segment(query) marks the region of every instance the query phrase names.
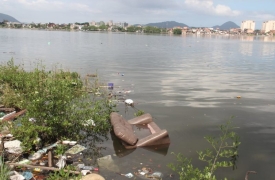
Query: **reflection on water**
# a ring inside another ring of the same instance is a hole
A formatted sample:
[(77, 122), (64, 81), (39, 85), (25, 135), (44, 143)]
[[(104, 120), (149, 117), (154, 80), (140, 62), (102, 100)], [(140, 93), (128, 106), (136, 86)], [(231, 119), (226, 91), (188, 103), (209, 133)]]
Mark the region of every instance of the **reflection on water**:
[(275, 38), (270, 36), (265, 36), (263, 39), (264, 42), (275, 42)]
[(274, 58), (275, 54), (275, 51), (273, 46), (269, 44), (265, 44), (261, 47), (261, 51), (260, 51), (262, 54), (262, 56), (269, 57), (272, 59), (273, 56)]
[(240, 40), (243, 41), (253, 41), (254, 40), (254, 36), (240, 36)]
[[(233, 115), (237, 117), (233, 121), (239, 128), (238, 132), (241, 138), (240, 153), (240, 158), (238, 162), (238, 169), (234, 171), (226, 169), (221, 170), (221, 176), (236, 179), (242, 179), (246, 170), (254, 170), (261, 173), (256, 178), (252, 176), (248, 179), (272, 179), (271, 173), (275, 167), (274, 159), (275, 147), (274, 139), (275, 133), (271, 130), (267, 131), (265, 127), (273, 127), (274, 123), (275, 91), (275, 38), (258, 36), (191, 36), (151, 35), (119, 33), (100, 33), (44, 31), (39, 31), (4, 29), (0, 29), (0, 42), (5, 42), (0, 44), (0, 62), (4, 62), (12, 58), (18, 63), (23, 63), (26, 69), (30, 68), (30, 63), (40, 60), (51, 67), (56, 63), (62, 64), (62, 68), (77, 71), (83, 75), (92, 74), (97, 71), (102, 81), (114, 83), (114, 91), (127, 91), (125, 98), (133, 99), (137, 108), (149, 113), (154, 117), (160, 128), (168, 130), (171, 143), (165, 154), (156, 153), (140, 147), (132, 152), (125, 152), (126, 156), (117, 156), (114, 161), (124, 173), (133, 172), (132, 168), (147, 165), (166, 174), (172, 173), (165, 165), (174, 160), (169, 153), (174, 152), (181, 152), (188, 157), (197, 158), (196, 151), (208, 146), (203, 137), (214, 133), (212, 129), (223, 123), (225, 119)], [(117, 154), (116, 147), (111, 139), (101, 144), (106, 149), (101, 151), (104, 155)], [(131, 119), (134, 112), (130, 108), (126, 119)], [(117, 108), (123, 113), (125, 109), (122, 102)], [(119, 179), (114, 175), (113, 179)], [(237, 95), (242, 97), (237, 99)]]
[(240, 52), (244, 55), (248, 56), (252, 56), (253, 52), (253, 43), (241, 43), (240, 46)]

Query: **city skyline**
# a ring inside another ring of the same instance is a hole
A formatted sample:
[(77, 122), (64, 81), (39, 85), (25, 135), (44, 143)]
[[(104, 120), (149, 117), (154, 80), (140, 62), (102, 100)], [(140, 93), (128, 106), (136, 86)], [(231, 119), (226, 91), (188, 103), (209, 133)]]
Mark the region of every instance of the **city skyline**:
[(189, 26), (208, 27), (216, 25), (220, 25), (227, 21), (232, 21), (240, 26), (243, 20), (251, 20), (255, 21), (256, 29), (261, 29), (262, 23), (266, 21), (275, 19), (275, 11), (273, 10), (275, 6), (275, 0), (252, 1), (244, 0), (240, 2), (236, 0), (227, 1), (223, 0), (173, 0), (169, 1), (163, 0), (129, 0), (103, 0), (99, 1), (89, 0), (19, 0), (0, 0), (0, 12), (6, 14), (10, 15), (22, 22), (50, 22), (63, 23), (78, 22), (105, 21), (113, 20), (117, 22), (127, 22), (130, 24), (145, 24), (154, 22), (175, 21), (186, 24)]

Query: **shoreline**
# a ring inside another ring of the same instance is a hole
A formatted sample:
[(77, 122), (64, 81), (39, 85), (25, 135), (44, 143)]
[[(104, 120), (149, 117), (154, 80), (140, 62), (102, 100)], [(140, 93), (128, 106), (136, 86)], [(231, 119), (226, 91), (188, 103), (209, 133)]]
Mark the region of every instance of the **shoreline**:
[(94, 31), (76, 30), (72, 29), (68, 30), (69, 29), (51, 29), (27, 28), (16, 28), (4, 27), (0, 27), (0, 29), (6, 29), (23, 30), (30, 30), (47, 31), (54, 31), (71, 32), (92, 32), (111, 33), (121, 33), (138, 34), (144, 34), (149, 35), (147, 34), (160, 35), (166, 35), (183, 36), (195, 35), (198, 36), (219, 36), (229, 36), (246, 37), (266, 37), (275, 38), (275, 34), (274, 36), (268, 35), (264, 35), (246, 34), (231, 34), (227, 33), (223, 34), (215, 33), (208, 34), (202, 33), (201, 34), (193, 33), (179, 34), (179, 35), (171, 33), (150, 33), (136, 32), (118, 31), (108, 31), (104, 30)]

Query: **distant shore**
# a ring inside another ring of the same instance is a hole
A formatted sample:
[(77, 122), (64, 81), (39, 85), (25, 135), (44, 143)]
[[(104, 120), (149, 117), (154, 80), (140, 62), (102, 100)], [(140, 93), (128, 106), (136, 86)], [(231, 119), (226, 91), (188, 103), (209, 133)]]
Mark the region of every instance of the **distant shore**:
[(193, 35), (200, 36), (219, 36), (242, 37), (265, 37), (275, 39), (275, 35), (273, 36), (269, 35), (265, 35), (261, 34), (260, 35), (254, 34), (232, 34), (228, 33), (222, 34), (215, 33), (207, 34), (185, 33), (187, 34), (175, 34), (167, 32), (155, 33), (134, 32), (120, 31), (99, 30), (93, 31), (84, 30), (74, 29), (58, 29), (46, 28), (48, 29), (40, 28), (16, 28), (4, 27), (0, 27), (0, 29), (5, 29), (24, 30), (32, 30), (47, 31), (51, 31), (76, 32), (92, 32), (107, 33), (111, 32), (116, 33), (120, 33), (139, 34), (162, 34), (178, 36), (191, 36), (189, 35), (195, 36)]

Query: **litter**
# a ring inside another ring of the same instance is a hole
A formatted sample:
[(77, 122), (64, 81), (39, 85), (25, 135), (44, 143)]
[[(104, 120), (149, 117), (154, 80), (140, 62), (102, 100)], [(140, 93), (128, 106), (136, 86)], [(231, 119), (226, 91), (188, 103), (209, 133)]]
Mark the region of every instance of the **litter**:
[(70, 141), (69, 144), (70, 145), (72, 146), (76, 144), (78, 142), (74, 141)]
[(139, 172), (139, 174), (143, 175), (147, 174), (144, 172)]
[(34, 118), (29, 118), (29, 121), (32, 122), (36, 122), (36, 119)]
[(34, 154), (29, 156), (28, 159), (32, 161), (40, 159), (42, 157), (42, 153), (38, 152), (34, 153)]
[(19, 154), (23, 152), (23, 151), (20, 145), (22, 143), (18, 140), (13, 140), (15, 141), (9, 141), (4, 143), (4, 147), (8, 149), (7, 151), (10, 153), (15, 154)]
[(85, 176), (86, 175), (92, 172), (89, 170), (81, 170), (81, 174)]
[(17, 163), (22, 164), (29, 164), (30, 162), (30, 160), (26, 159), (23, 160)]
[(92, 166), (84, 166), (80, 169), (87, 170), (91, 170), (98, 171), (98, 168), (96, 168)]
[(66, 158), (67, 160), (66, 156), (60, 156), (60, 157), (56, 165), (56, 167), (57, 165), (59, 169), (65, 168), (64, 167), (66, 164)]
[(86, 165), (84, 164), (79, 164), (76, 166), (80, 169), (81, 169)]
[(13, 137), (13, 135), (12, 134), (8, 134), (4, 136), (8, 138)]
[(114, 83), (108, 83), (108, 88), (109, 90), (113, 90), (114, 86)]
[(128, 173), (123, 175), (128, 178), (132, 178), (134, 175), (132, 173)]
[(94, 120), (90, 119), (85, 121), (87, 122), (82, 125), (86, 126), (90, 126), (89, 125), (95, 126)]
[(125, 104), (129, 105), (133, 105), (134, 101), (131, 99), (127, 99), (123, 102), (125, 102)]
[(105, 168), (113, 172), (118, 172), (116, 173), (120, 172), (119, 168), (114, 162), (111, 155), (108, 155), (97, 159), (98, 166), (101, 168)]
[(153, 173), (145, 176), (148, 178), (149, 178), (160, 179), (158, 180), (162, 179), (163, 175), (161, 172), (155, 172)]
[(69, 140), (65, 140), (61, 142), (63, 143), (62, 144), (66, 145), (70, 143), (70, 141)]
[(20, 174), (18, 174), (10, 176), (10, 180), (23, 180), (26, 178), (24, 176)]
[(76, 154), (86, 149), (85, 147), (78, 144), (74, 146), (65, 152), (65, 153), (72, 154)]
[(26, 180), (31, 180), (33, 176), (33, 174), (31, 172), (27, 171), (23, 172), (22, 174)]
[(1, 112), (0, 113), (0, 117), (1, 119), (4, 115), (5, 117), (5, 113)]

